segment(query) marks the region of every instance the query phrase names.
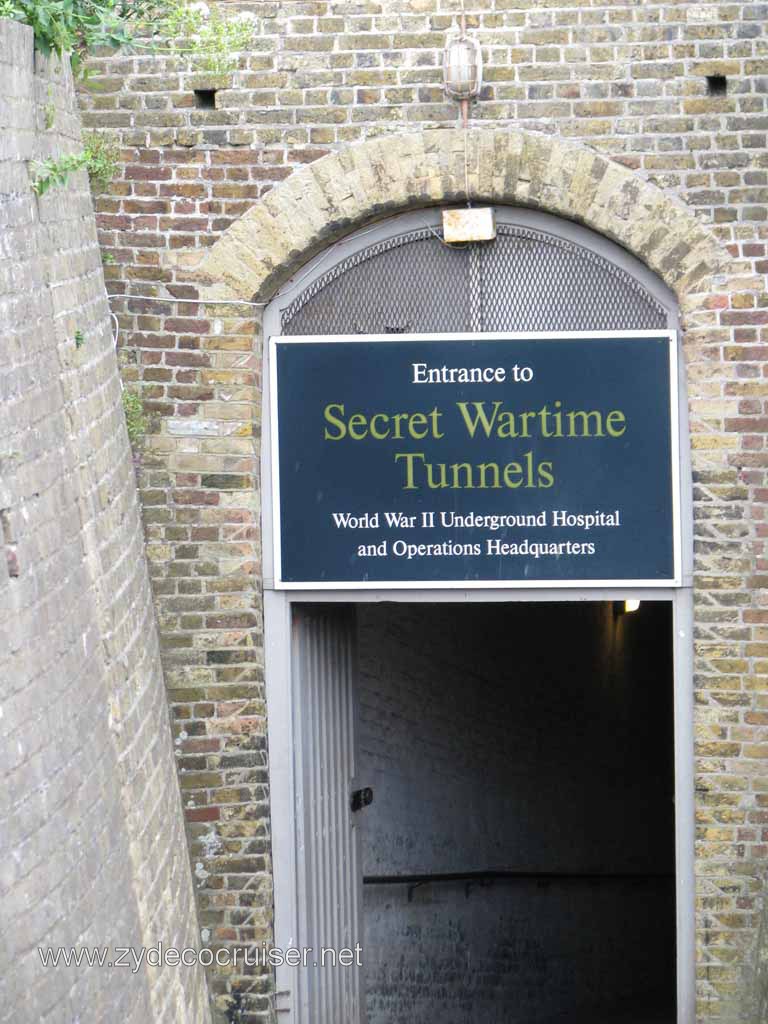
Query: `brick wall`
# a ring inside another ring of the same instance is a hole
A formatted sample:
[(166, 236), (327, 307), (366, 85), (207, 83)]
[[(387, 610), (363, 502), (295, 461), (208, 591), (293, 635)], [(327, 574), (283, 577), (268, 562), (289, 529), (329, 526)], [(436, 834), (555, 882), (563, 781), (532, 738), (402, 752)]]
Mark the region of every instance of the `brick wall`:
[[(461, 195), (463, 176), (452, 163), (457, 107), (442, 96), (440, 62), (444, 36), (460, 5), (439, 0), (363, 0), (359, 3), (285, 1), (228, 5), (255, 16), (255, 48), (225, 80), (209, 80), (159, 53), (98, 57), (80, 101), (86, 123), (120, 140), (125, 171), (98, 201), (100, 242), (117, 259), (107, 276), (122, 334), (125, 379), (140, 383), (153, 422), (141, 473), (144, 515), (194, 861), (199, 864), (200, 913), (214, 945), (269, 939), (270, 883), (261, 623), (258, 460), (260, 401), (259, 311), (239, 303), (205, 304), (190, 270), (218, 239), (228, 238), (239, 259), (225, 264), (224, 250), (211, 250), (206, 297), (249, 299), (250, 268), (262, 287), (259, 300), (318, 246), (382, 211)], [(681, 282), (696, 492), (699, 1011), (702, 1020), (718, 1020), (762, 984), (755, 953), (766, 838), (766, 664), (765, 388), (768, 203), (765, 4), (490, 1), (466, 6), (486, 56), (485, 89), (472, 110), (472, 124), (497, 131), (524, 129), (528, 178), (502, 197), (573, 216), (619, 239), (671, 282), (690, 247), (682, 235), (685, 207), (720, 248), (728, 272), (712, 280), (696, 265), (676, 276), (707, 282), (700, 290)], [(254, 1020), (269, 1012), (268, 979), (218, 976), (213, 985), (222, 1012), (233, 984)], [(433, 161), (435, 178), (397, 178), (420, 144), (397, 140), (425, 129), (423, 162)], [(554, 139), (609, 158), (608, 170), (598, 159), (548, 155)], [(303, 172), (331, 151), (342, 160), (310, 181)], [(215, 109), (197, 108), (193, 89), (218, 86)], [(343, 196), (345, 172), (363, 185)], [(560, 184), (578, 198), (557, 207)], [(372, 144), (358, 160), (353, 144)]]
[(196, 913), (171, 744), (132, 462), (121, 405), (119, 376), (86, 172), (79, 172), (67, 187), (37, 199), (30, 188), (31, 161), (80, 149), (80, 131), (72, 79), (67, 69), (34, 57), (31, 29), (5, 20), (0, 21), (0, 294), (0, 772), (0, 892), (3, 901), (4, 967), (0, 981), (0, 1020), (174, 1022), (210, 1019), (201, 969), (42, 968), (37, 946), (106, 946), (196, 946), (198, 939)]

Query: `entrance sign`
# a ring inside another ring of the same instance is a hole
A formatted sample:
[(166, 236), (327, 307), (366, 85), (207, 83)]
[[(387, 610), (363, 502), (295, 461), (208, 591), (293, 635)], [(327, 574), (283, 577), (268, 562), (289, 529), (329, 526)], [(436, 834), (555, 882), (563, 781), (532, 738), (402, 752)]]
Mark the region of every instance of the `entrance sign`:
[(276, 587), (285, 589), (650, 586), (680, 585), (679, 473), (676, 333), (660, 330), (581, 333), (405, 335), (271, 338), (269, 356)]

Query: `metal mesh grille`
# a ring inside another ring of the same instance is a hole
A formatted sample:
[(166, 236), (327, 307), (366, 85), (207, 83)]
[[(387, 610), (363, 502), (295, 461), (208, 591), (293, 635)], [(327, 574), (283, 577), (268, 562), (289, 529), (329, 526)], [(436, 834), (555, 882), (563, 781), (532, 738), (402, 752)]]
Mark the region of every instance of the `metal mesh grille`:
[(534, 230), (501, 227), (493, 252), (483, 252), (481, 261), (482, 329), (489, 331), (649, 329), (666, 326), (667, 312), (633, 277), (588, 249)]
[(428, 229), (421, 229), (380, 242), (342, 261), (315, 281), (282, 312), (283, 334), (396, 333), (434, 332), (467, 329), (469, 289), (465, 252), (445, 245)]
[(349, 257), (315, 280), (280, 315), (283, 334), (406, 333), (473, 330), (495, 331), (649, 329), (666, 327), (667, 315), (663, 306), (631, 275), (590, 250), (542, 231), (501, 223), (495, 242), (455, 247), (444, 245), (439, 232), (426, 227), (375, 244)]

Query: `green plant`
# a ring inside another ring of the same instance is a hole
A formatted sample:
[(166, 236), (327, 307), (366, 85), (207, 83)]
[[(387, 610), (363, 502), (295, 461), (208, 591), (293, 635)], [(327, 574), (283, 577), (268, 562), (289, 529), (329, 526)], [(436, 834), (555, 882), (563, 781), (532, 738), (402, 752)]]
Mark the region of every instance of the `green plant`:
[(167, 16), (168, 0), (0, 0), (0, 16), (20, 21), (33, 27), (37, 49), (47, 55), (53, 53), (60, 57), (69, 53), (74, 73), (80, 73), (84, 54), (98, 46), (117, 48), (130, 44), (138, 34), (147, 31), (147, 27)]
[(237, 68), (237, 54), (248, 49), (252, 46), (255, 27), (254, 17), (247, 11), (235, 16), (225, 16), (219, 8), (209, 9), (205, 3), (190, 3), (178, 2), (169, 7), (166, 17), (160, 28), (160, 34), (169, 40), (169, 51), (180, 57), (186, 57), (196, 70), (214, 75), (225, 74)]
[(88, 170), (90, 181), (95, 190), (104, 189), (115, 176), (118, 166), (119, 151), (115, 143), (104, 136), (92, 133), (84, 136), (85, 148), (80, 152), (35, 162), (33, 166), (31, 187), (37, 195), (44, 195), (50, 188), (65, 186), (69, 174), (84, 167)]
[[(237, 67), (237, 53), (250, 47), (254, 32), (254, 18), (246, 12), (235, 16), (225, 16), (217, 9), (210, 10), (205, 3), (189, 3), (184, 0), (0, 0), (0, 16), (20, 21), (33, 27), (37, 47), (43, 54), (70, 55), (74, 73), (83, 73), (83, 57), (97, 47), (120, 48), (134, 46), (167, 52), (188, 59), (194, 69), (213, 74), (225, 74)], [(160, 37), (169, 42), (158, 48), (152, 40)]]
[(74, 342), (77, 349), (81, 348), (85, 341), (84, 332), (80, 329), (76, 329), (74, 336)]
[(144, 415), (143, 404), (137, 390), (125, 388), (122, 393), (122, 401), (129, 439), (132, 445), (139, 445), (147, 429), (147, 422)]
[(84, 151), (80, 153), (67, 154), (58, 158), (49, 158), (42, 161), (38, 161), (33, 164), (31, 186), (33, 191), (38, 195), (44, 195), (50, 188), (59, 187), (65, 184), (70, 173), (84, 167), (87, 162), (87, 155)]
[(102, 260), (105, 265), (112, 265), (116, 264), (116, 258), (113, 253), (109, 252), (102, 252)]
[(116, 175), (119, 163), (119, 149), (116, 143), (104, 134), (89, 133), (83, 136), (85, 160), (84, 166), (87, 168), (92, 188), (96, 190), (102, 190), (106, 188)]

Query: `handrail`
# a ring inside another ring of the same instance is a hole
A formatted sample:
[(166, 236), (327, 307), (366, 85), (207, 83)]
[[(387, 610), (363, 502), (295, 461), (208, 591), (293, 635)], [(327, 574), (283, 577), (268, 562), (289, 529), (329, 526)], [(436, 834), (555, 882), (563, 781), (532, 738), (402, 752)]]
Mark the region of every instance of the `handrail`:
[(576, 880), (593, 881), (619, 879), (624, 880), (671, 879), (675, 877), (674, 872), (537, 872), (502, 869), (461, 872), (401, 874), (371, 875), (363, 875), (363, 884), (368, 885), (396, 884), (417, 885), (433, 882), (468, 881), (490, 881), (498, 879), (541, 880)]

